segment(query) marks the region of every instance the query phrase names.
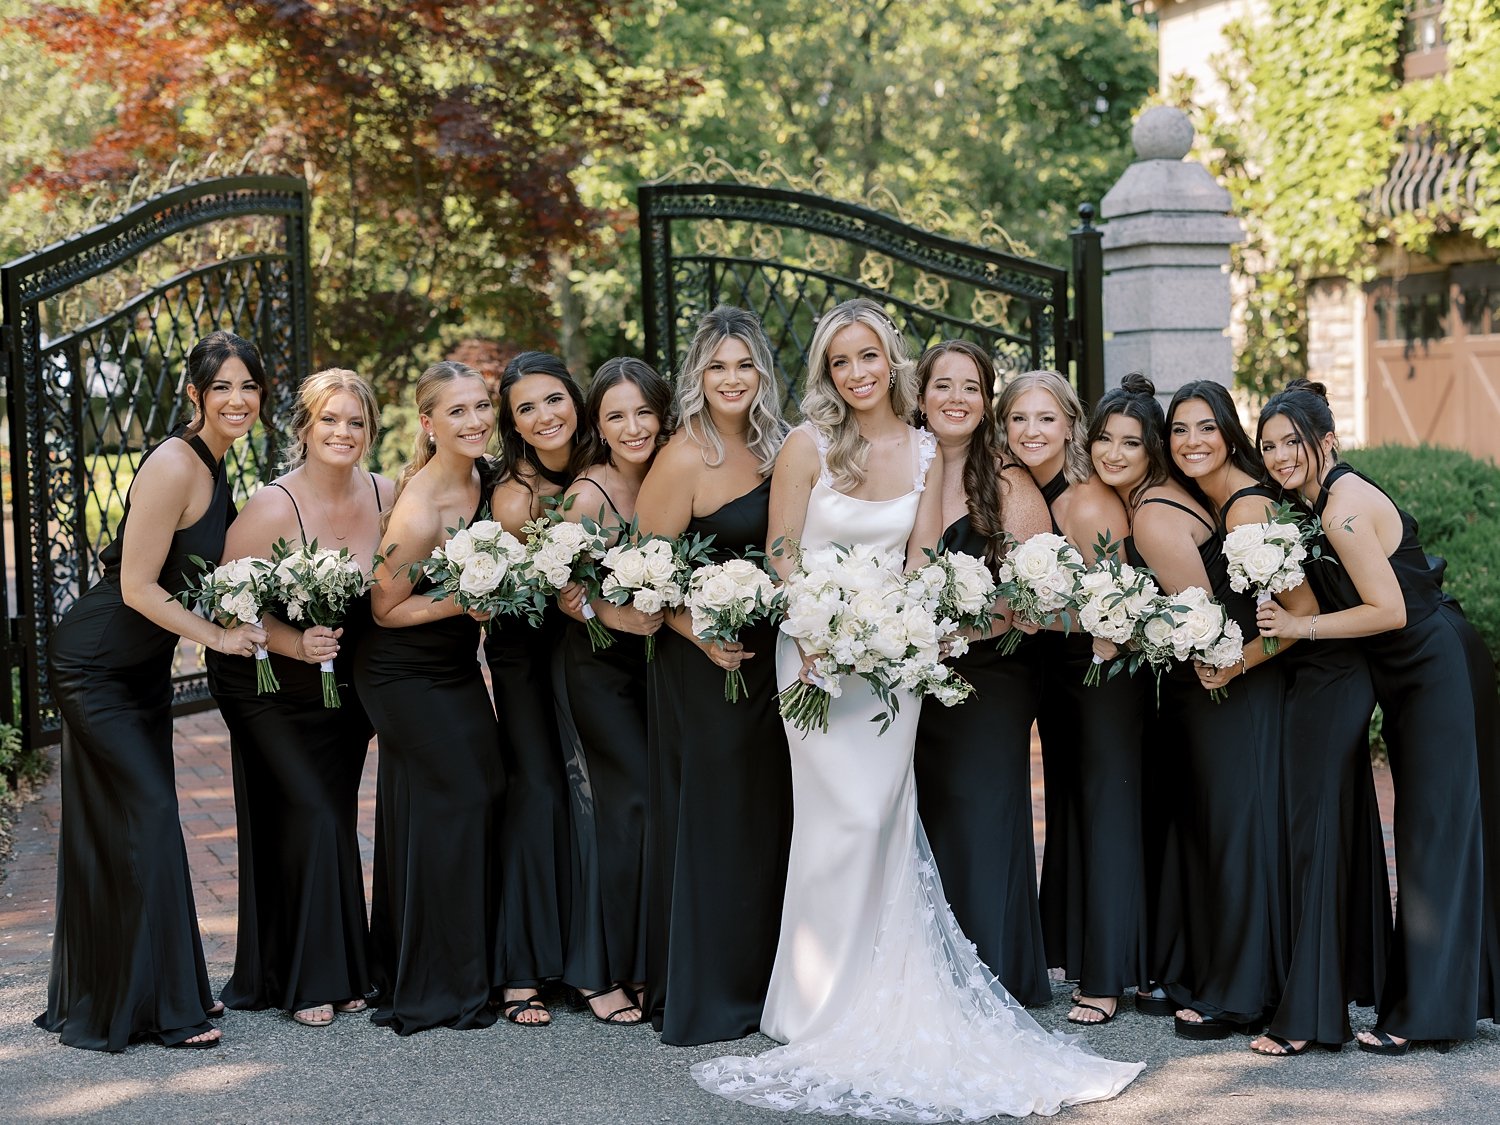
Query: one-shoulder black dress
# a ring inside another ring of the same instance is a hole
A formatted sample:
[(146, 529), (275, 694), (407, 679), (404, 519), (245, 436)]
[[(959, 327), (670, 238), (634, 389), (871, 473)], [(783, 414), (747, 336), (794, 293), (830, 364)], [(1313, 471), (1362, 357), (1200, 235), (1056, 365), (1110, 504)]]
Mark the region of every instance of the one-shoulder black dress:
[[(1384, 717), (1383, 728), (1396, 794), (1394, 826), (1398, 890), (1394, 936), (1378, 1007), (1378, 1027), (1391, 1035), (1420, 1040), (1465, 1040), (1475, 1037), (1481, 963), (1483, 867), (1475, 697), (1470, 681), (1464, 634), (1468, 622), (1442, 596), (1438, 573), (1421, 548), (1416, 521), (1402, 510), (1403, 539), (1389, 558), (1405, 599), (1406, 626), (1359, 640)], [(1322, 547), (1333, 558), (1310, 563), (1306, 571), (1322, 608), (1330, 613), (1364, 603), (1326, 538)], [(1330, 471), (1314, 509), (1321, 517), (1332, 487), (1354, 469), (1341, 462)]]
[[(355, 684), (379, 738), (371, 934), (374, 982), (379, 994), (371, 1020), (404, 1035), (435, 1027), (476, 1028), (491, 1025), (497, 1017), (489, 1002), (498, 989), (500, 876), (496, 831), (504, 790), (497, 724), (478, 661), (480, 623), (464, 614), (398, 629), (373, 625), (355, 653)], [(484, 481), (475, 520), (487, 510), (488, 482)], [(431, 586), (424, 578), (411, 596), (422, 597)]]
[[(325, 708), (319, 666), (272, 653), (270, 659), (281, 687), (276, 693), (257, 694), (254, 658), (210, 654), (207, 664), (210, 688), (230, 731), (239, 854), (239, 904), (234, 972), (220, 996), (229, 1007), (242, 1010), (280, 1009), (292, 1011), (364, 996), (371, 988), (365, 898), (357, 829), (359, 785), (373, 727), (352, 685), (353, 657), (370, 623), (370, 602), (367, 594), (349, 607), (335, 665), (341, 708)], [(371, 502), (378, 513), (380, 500), (371, 477)], [(293, 498), (300, 531), (303, 523)]]
[[(1037, 728), (1043, 745), (1047, 824), (1039, 898), (1048, 965), (1060, 966), (1085, 996), (1114, 997), (1147, 980), (1141, 758), (1149, 690), (1143, 680), (1121, 675), (1087, 687), (1083, 681), (1092, 663), (1092, 639), (1076, 629), (1071, 635), (1043, 634), (1044, 686)], [(1041, 489), (1050, 509), (1069, 484), (1061, 472)], [(1084, 560), (1093, 563), (1091, 545), (1083, 545)]]
[[(1011, 655), (1001, 654), (998, 639), (971, 643), (968, 652), (952, 661), (954, 671), (975, 686), (974, 696), (950, 709), (929, 698), (924, 700), (916, 736), (914, 763), (919, 811), (947, 898), (963, 933), (974, 942), (979, 956), (1018, 1002), (1030, 1006), (1048, 1003), (1051, 997), (1038, 903), (1030, 769), (1031, 730), (1040, 699), (1042, 679), (1041, 652), (1046, 637), (1025, 637)], [(964, 514), (944, 532), (944, 550), (984, 557), (986, 545)]]
[[(740, 640), (755, 657), (741, 664), (747, 691), (736, 703), (723, 700), (724, 672), (693, 643), (667, 627), (658, 633), (656, 658), (649, 667), (648, 747), (651, 783), (648, 847), (650, 877), (646, 1012), (666, 1044), (690, 1045), (741, 1038), (757, 1029), (778, 944), (791, 826), (790, 768), (784, 729), (777, 708), (774, 655), (777, 629), (769, 624), (746, 629)], [(691, 519), (685, 534), (713, 535), (712, 560), (721, 563), (765, 544), (770, 484), (769, 479), (710, 514)]]
[[(1159, 730), (1175, 747), (1179, 767), (1170, 795), (1174, 811), (1161, 887), (1157, 936), (1162, 948), (1155, 974), (1175, 1003), (1212, 1018), (1252, 1025), (1279, 1003), (1285, 972), (1287, 939), (1282, 870), (1280, 761), (1284, 688), (1279, 660), (1272, 660), (1230, 680), (1225, 700), (1215, 703), (1189, 666), (1176, 669), (1162, 680)], [(1242, 495), (1271, 495), (1259, 485), (1232, 495), (1221, 511), (1215, 534), (1198, 548), (1214, 594), (1250, 642), (1257, 636), (1255, 599), (1250, 593), (1231, 590), (1223, 549), (1223, 514)]]
[[(150, 1037), (172, 1046), (209, 1030), (205, 1012), (214, 1004), (206, 971), (178, 809), (172, 747), (172, 658), (180, 638), (123, 604), (119, 572), (130, 511), (129, 498), (114, 540), (100, 555), (104, 575), (66, 613), (52, 634), (48, 656), (49, 682), (62, 714), (62, 820), (59, 844), (57, 911), (47, 1010), (35, 1023), (60, 1034), (64, 1045), (120, 1052), (132, 1041)], [(225, 472), (198, 436), (167, 438), (187, 441), (214, 480), (214, 491), (202, 518), (174, 534), (158, 582), (170, 593), (180, 593), (199, 572), (190, 555), (217, 562), (234, 509)]]

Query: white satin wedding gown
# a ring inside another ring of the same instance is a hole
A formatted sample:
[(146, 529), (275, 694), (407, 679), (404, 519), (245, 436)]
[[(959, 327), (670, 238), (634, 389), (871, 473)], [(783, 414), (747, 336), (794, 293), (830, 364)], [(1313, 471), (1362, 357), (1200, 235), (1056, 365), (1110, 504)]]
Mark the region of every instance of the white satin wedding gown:
[[(788, 725), (793, 780), (794, 824), (779, 944), (761, 1030), (786, 1044), (755, 1057), (723, 1056), (694, 1065), (693, 1076), (704, 1089), (736, 1101), (773, 1109), (891, 1121), (978, 1121), (998, 1115), (1054, 1114), (1063, 1106), (1113, 1097), (1138, 1075), (1144, 1064), (1103, 1060), (1073, 1038), (1045, 1032), (1005, 991), (958, 928), (945, 897), (918, 814), (912, 762), (920, 700), (904, 694), (897, 718), (883, 736), (871, 719), (881, 708), (862, 680), (846, 676), (842, 695), (831, 702), (829, 732), (807, 735)], [(801, 545), (869, 544), (904, 553), (936, 441), (925, 431), (911, 431), (913, 491), (888, 501), (863, 501), (835, 491), (826, 468), (811, 493)], [(776, 649), (779, 687), (794, 681), (801, 663), (792, 640), (783, 634)], [(816, 429), (807, 427), (824, 454)]]

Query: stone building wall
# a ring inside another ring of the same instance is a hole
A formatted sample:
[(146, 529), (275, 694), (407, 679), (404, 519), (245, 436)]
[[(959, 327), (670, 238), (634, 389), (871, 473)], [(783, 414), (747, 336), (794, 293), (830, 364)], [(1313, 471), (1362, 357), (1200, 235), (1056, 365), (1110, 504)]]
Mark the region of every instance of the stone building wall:
[(1325, 384), (1342, 445), (1347, 447), (1363, 445), (1367, 440), (1367, 418), (1365, 297), (1361, 287), (1344, 278), (1324, 278), (1310, 283), (1307, 294), (1308, 378)]

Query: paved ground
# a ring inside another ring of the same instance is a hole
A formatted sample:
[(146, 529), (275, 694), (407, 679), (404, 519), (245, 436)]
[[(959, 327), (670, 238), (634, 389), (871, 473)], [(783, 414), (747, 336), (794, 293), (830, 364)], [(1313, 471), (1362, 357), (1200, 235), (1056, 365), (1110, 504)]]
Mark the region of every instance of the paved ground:
[[(723, 1050), (745, 1053), (770, 1045), (759, 1037), (723, 1048), (667, 1049), (641, 1029), (608, 1028), (566, 1011), (548, 1031), (499, 1026), (480, 1032), (434, 1031), (403, 1040), (354, 1017), (341, 1017), (330, 1030), (305, 1030), (278, 1013), (230, 1013), (224, 1021), (225, 1047), (209, 1052), (171, 1052), (143, 1045), (116, 1057), (71, 1050), (29, 1024), (43, 1006), (51, 924), (58, 797), (56, 779), (23, 813), (0, 901), (0, 1121), (410, 1121), (457, 1122), (501, 1120), (578, 1125), (621, 1122), (774, 1123), (786, 1118), (708, 1097), (692, 1084), (687, 1065)], [(1102, 1054), (1147, 1061), (1145, 1074), (1120, 1099), (1066, 1111), (1065, 1120), (1123, 1125), (1204, 1117), (1219, 1125), (1259, 1122), (1500, 1121), (1500, 1028), (1485, 1024), (1478, 1040), (1444, 1056), (1425, 1049), (1403, 1059), (1378, 1059), (1352, 1050), (1281, 1061), (1252, 1056), (1241, 1037), (1220, 1044), (1192, 1045), (1174, 1038), (1170, 1022), (1126, 1014), (1109, 1026), (1085, 1034)], [(234, 948), (236, 852), (225, 734), (216, 713), (207, 713), (178, 721), (177, 759), (183, 814), (210, 971), (217, 986), (227, 977)], [(368, 853), (373, 803), (373, 756), (362, 793), (362, 843)], [(1060, 1026), (1066, 1008), (1060, 983), (1052, 1007), (1036, 1013), (1045, 1026)], [(1381, 771), (1383, 799), (1389, 810), (1388, 777)]]

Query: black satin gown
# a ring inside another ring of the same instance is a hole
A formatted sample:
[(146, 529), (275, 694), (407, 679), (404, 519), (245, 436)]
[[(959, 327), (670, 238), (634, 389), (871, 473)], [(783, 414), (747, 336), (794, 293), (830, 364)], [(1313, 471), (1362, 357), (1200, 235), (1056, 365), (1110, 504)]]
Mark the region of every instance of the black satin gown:
[(571, 833), (568, 789), (552, 680), (552, 659), (562, 640), (566, 619), (550, 601), (539, 629), (516, 617), (492, 620), (483, 643), (499, 722), (499, 753), (507, 784), (499, 833), (499, 857), (501, 872), (501, 907), (500, 936), (504, 985), (515, 988), (535, 987), (562, 977), (565, 967), (565, 938), (570, 923)]
[[(1281, 747), (1284, 686), (1279, 657), (1230, 680), (1225, 700), (1214, 703), (1190, 666), (1179, 666), (1161, 679), (1159, 734), (1175, 752), (1176, 769), (1167, 786), (1173, 814), (1168, 833), (1156, 930), (1158, 951), (1153, 973), (1176, 1003), (1209, 1017), (1253, 1025), (1278, 1004), (1285, 976), (1288, 942), (1281, 826)], [(1246, 640), (1254, 644), (1256, 608), (1253, 594), (1231, 590), (1224, 553), (1222, 511), (1216, 532), (1198, 549), (1215, 597), (1238, 624)], [(1245, 494), (1270, 495), (1259, 486), (1232, 495), (1223, 511)]]
[(561, 730), (574, 829), (570, 922), (563, 979), (578, 988), (593, 991), (621, 982), (646, 980), (647, 920), (646, 883), (646, 820), (649, 783), (647, 741), (647, 666), (643, 636), (616, 631), (613, 645), (594, 653), (584, 624), (569, 619), (553, 665), (560, 673)]
[[(1045, 775), (1046, 843), (1038, 897), (1048, 965), (1060, 966), (1085, 996), (1116, 997), (1147, 979), (1144, 858), (1142, 848), (1142, 748), (1149, 695), (1146, 682), (1123, 674), (1088, 687), (1082, 681), (1092, 665), (1092, 639), (1077, 629), (1071, 635), (1040, 634), (1044, 670), (1042, 703), (1038, 719)], [(1069, 485), (1061, 472), (1041, 490), (1050, 508)], [(1090, 547), (1084, 547), (1085, 561), (1092, 563)]]
[[(463, 614), (401, 629), (374, 625), (355, 653), (355, 685), (379, 737), (371, 938), (374, 983), (379, 994), (371, 1020), (405, 1035), (436, 1027), (464, 1029), (490, 1026), (497, 1017), (489, 1002), (501, 987), (499, 957), (500, 866), (496, 842), (505, 785), (500, 759), (498, 727), (478, 661), (480, 623)], [(411, 594), (421, 598), (430, 585), (424, 578)], [(487, 510), (482, 499), (475, 520)]]
[[(950, 709), (930, 698), (924, 699), (916, 736), (914, 762), (919, 811), (946, 895), (961, 930), (974, 942), (979, 956), (1016, 1000), (1029, 1007), (1049, 1003), (1051, 996), (1038, 902), (1030, 768), (1031, 729), (1042, 694), (1041, 636), (1025, 637), (1011, 655), (1001, 655), (998, 639), (972, 643), (967, 653), (950, 661), (955, 672), (975, 686), (974, 696)], [(964, 515), (944, 531), (944, 549), (984, 558), (986, 545)]]
[[(777, 947), (791, 830), (791, 780), (785, 732), (777, 708), (774, 658), (776, 627), (768, 624), (745, 630), (740, 640), (755, 657), (742, 663), (746, 693), (734, 704), (723, 699), (724, 672), (694, 644), (666, 626), (658, 634), (656, 658), (649, 667), (648, 745), (651, 791), (648, 822), (649, 910), (646, 1012), (665, 1043), (683, 1046), (736, 1039), (757, 1030)], [(767, 479), (752, 491), (689, 523), (685, 534), (713, 535), (712, 560), (721, 563), (766, 543), (770, 483)]]
[[(151, 1037), (170, 1047), (209, 1030), (206, 1012), (214, 1004), (205, 965), (177, 801), (172, 745), (172, 659), (180, 638), (123, 604), (119, 571), (131, 512), (129, 498), (114, 540), (100, 555), (104, 575), (65, 614), (52, 634), (48, 656), (49, 683), (62, 715), (62, 818), (59, 843), (56, 922), (46, 1011), (34, 1022), (76, 1048), (119, 1052), (133, 1041)], [(213, 496), (202, 518), (174, 534), (158, 582), (170, 593), (182, 592), (200, 571), (190, 555), (216, 562), (235, 511), (224, 471), (198, 436), (185, 439), (213, 478)]]
[[(373, 728), (352, 684), (353, 656), (370, 624), (370, 602), (367, 594), (349, 607), (335, 665), (341, 708), (324, 707), (320, 666), (271, 653), (269, 657), (281, 687), (276, 693), (257, 694), (254, 659), (210, 653), (207, 663), (209, 686), (230, 731), (239, 856), (239, 898), (234, 972), (220, 995), (228, 1007), (246, 1010), (273, 1008), (292, 1011), (364, 996), (370, 990), (369, 937), (357, 828), (359, 786)], [(372, 505), (380, 509), (372, 478)]]
[[(1471, 683), (1465, 635), (1471, 628), (1441, 590), (1438, 572), (1421, 548), (1416, 521), (1402, 511), (1403, 539), (1389, 558), (1406, 602), (1406, 626), (1359, 640), (1383, 714), (1383, 728), (1396, 795), (1394, 827), (1398, 889), (1394, 936), (1378, 1005), (1378, 1028), (1392, 1035), (1417, 1040), (1465, 1040), (1475, 1037), (1480, 985), (1484, 869), (1475, 695)], [(1322, 547), (1333, 558), (1308, 564), (1307, 573), (1322, 608), (1330, 613), (1364, 603), (1326, 538)], [(1341, 462), (1330, 471), (1314, 509), (1321, 517), (1331, 488), (1354, 469)]]

